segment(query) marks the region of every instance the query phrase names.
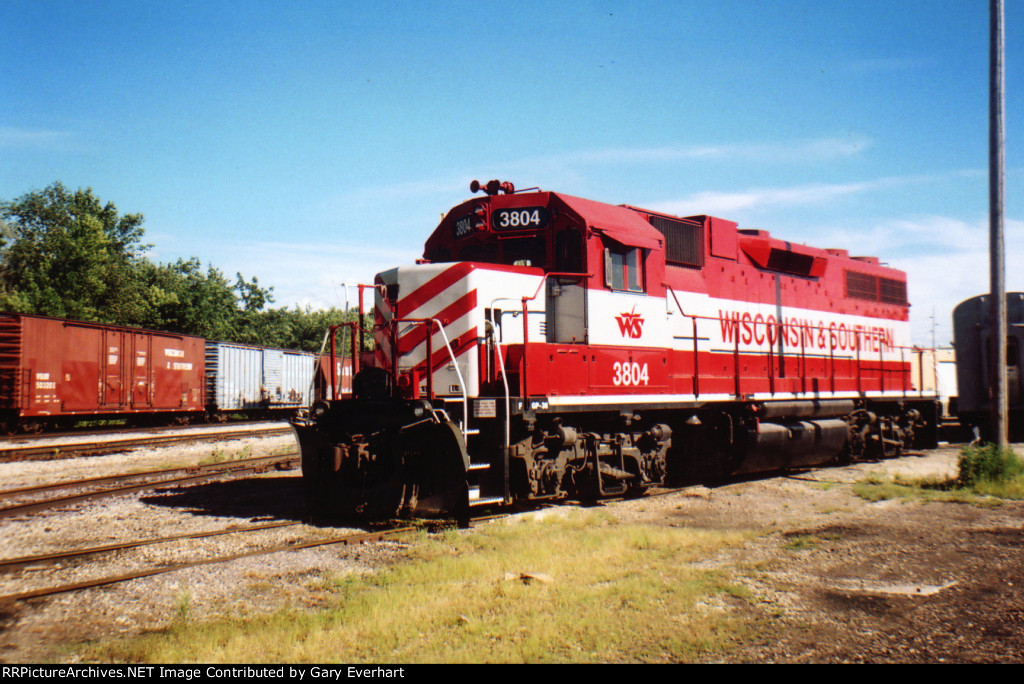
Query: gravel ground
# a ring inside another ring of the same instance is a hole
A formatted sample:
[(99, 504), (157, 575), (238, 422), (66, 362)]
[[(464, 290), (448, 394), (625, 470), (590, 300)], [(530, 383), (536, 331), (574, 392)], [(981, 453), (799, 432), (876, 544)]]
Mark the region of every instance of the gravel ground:
[[(251, 615), (291, 606), (317, 607), (324, 597), (322, 586), (325, 576), (373, 571), (402, 550), (396, 543), (357, 546), (329, 546), (243, 558), (51, 597), (0, 605), (0, 663), (29, 663), (53, 660), (74, 662), (62, 652), (63, 645), (86, 639), (110, 639), (165, 627), (186, 610), (191, 619), (200, 620), (226, 615)], [(271, 473), (246, 480), (212, 482), (187, 488), (174, 487), (89, 502), (46, 514), (0, 520), (0, 558), (12, 558), (122, 541), (284, 521), (301, 521), (299, 471)], [(313, 538), (335, 536), (354, 530), (301, 524), (279, 529), (155, 545), (53, 567), (42, 565), (0, 575), (0, 596), (201, 558), (221, 556)], [(295, 447), (292, 436), (223, 443), (139, 450), (134, 453), (72, 460), (0, 464), (0, 480), (5, 490), (34, 483), (85, 478), (103, 474), (197, 463), (214, 452), (227, 457), (282, 453)]]
[[(720, 608), (745, 618), (753, 636), (747, 644), (717, 662), (1022, 662), (1024, 654), (1024, 503), (1012, 502), (989, 508), (964, 504), (886, 501), (872, 504), (854, 496), (849, 485), (874, 473), (920, 475), (953, 474), (958, 449), (949, 447), (898, 460), (827, 469), (797, 476), (765, 478), (618, 503), (607, 508), (626, 519), (653, 524), (758, 531), (752, 540), (703, 563), (729, 572), (749, 590), (750, 599), (729, 599)], [(403, 556), (398, 544), (371, 544), (359, 547), (329, 547), (248, 558), (48, 598), (0, 605), (0, 662), (73, 661), (62, 645), (85, 639), (117, 638), (167, 626), (184, 610), (197, 621), (223, 615), (250, 615), (286, 607), (317, 607), (325, 601), (325, 576), (372, 571)], [(5, 558), (143, 535), (149, 536), (301, 518), (298, 471), (268, 474), (252, 480), (214, 483), (105, 500), (57, 513), (0, 522), (0, 556)], [(341, 529), (299, 525), (273, 531), (154, 547), (118, 554), (103, 562), (77, 562), (57, 570), (41, 568), (0, 576), (0, 596), (77, 577), (104, 575), (200, 553), (232, 553), (250, 546), (345, 532)], [(192, 446), (65, 462), (0, 465), (0, 479), (6, 488), (63, 474), (78, 478), (99, 471), (208, 457), (211, 447)], [(218, 447), (222, 452), (243, 451), (257, 455), (291, 447), (286, 436)]]

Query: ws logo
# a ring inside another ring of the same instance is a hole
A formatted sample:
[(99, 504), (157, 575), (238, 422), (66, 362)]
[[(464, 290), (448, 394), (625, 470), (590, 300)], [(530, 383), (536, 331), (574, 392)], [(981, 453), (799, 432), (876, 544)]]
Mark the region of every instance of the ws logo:
[(628, 337), (632, 339), (639, 339), (642, 335), (642, 331), (644, 320), (641, 314), (635, 312), (635, 304), (631, 312), (624, 312), (619, 315), (614, 317), (619, 326), (620, 332), (623, 337)]

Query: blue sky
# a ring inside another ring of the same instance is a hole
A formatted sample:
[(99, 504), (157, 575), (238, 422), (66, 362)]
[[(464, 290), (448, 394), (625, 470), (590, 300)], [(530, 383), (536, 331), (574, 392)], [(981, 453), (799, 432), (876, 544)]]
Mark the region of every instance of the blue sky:
[[(930, 344), (933, 313), (938, 344), (950, 341), (950, 311), (957, 301), (988, 290), (988, 2), (984, 0), (690, 0), (562, 2), (418, 2), (408, 1), (84, 2), (3, 0), (0, 11), (6, 39), (0, 42), (0, 199), (11, 199), (59, 180), (69, 187), (89, 187), (123, 212), (142, 212), (154, 261), (194, 256), (232, 276), (236, 271), (274, 287), (277, 305), (343, 306), (343, 283), (370, 282), (375, 272), (415, 259), (442, 212), (467, 198), (469, 181), (496, 178), (595, 199), (687, 214), (710, 213), (797, 242), (873, 255), (909, 273), (914, 341)], [(1018, 118), (1022, 110), (1024, 14), (1020, 1), (1006, 6), (1007, 120), (1007, 286), (1024, 287), (1024, 207)]]

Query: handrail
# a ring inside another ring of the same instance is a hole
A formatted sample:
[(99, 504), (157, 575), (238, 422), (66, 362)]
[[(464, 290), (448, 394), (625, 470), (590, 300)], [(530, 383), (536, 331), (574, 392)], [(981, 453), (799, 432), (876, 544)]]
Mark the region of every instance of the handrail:
[[(462, 392), (463, 413), (462, 422), (460, 428), (465, 436), (468, 432), (469, 419), (468, 406), (468, 391), (460, 368), (449, 340), (442, 324), (437, 318), (429, 319), (438, 326), (438, 329), (443, 338), (451, 360), (456, 372)], [(432, 362), (432, 358), (428, 357), (427, 362), (427, 373), (433, 375)]]
[(331, 343), (330, 358), (330, 374), (331, 394), (332, 400), (338, 400), (338, 389), (335, 375), (336, 365), (336, 333), (338, 328), (345, 327), (351, 327), (350, 340), (352, 355), (352, 374), (353, 380), (358, 370), (358, 357), (356, 345), (356, 327), (357, 323), (351, 321), (329, 326), (328, 331)]
[(699, 356), (697, 326), (697, 320), (698, 316), (694, 315), (686, 314), (682, 307), (674, 290), (666, 284), (663, 284), (666, 289), (672, 296), (681, 315), (691, 318), (693, 330), (693, 387), (695, 397), (699, 397)]
[[(505, 393), (505, 434), (504, 447), (510, 447), (510, 424), (511, 420), (510, 403), (510, 390), (501, 346), (503, 339), (495, 345), (498, 357), (498, 363)], [(496, 298), (491, 301), (490, 312), (490, 320), (492, 332), (497, 329), (494, 319), (494, 313), (495, 309), (494, 304), (500, 301), (506, 301), (515, 302), (515, 298)]]
[[(902, 388), (904, 393), (912, 391), (913, 369), (905, 356), (908, 350), (915, 353), (921, 348), (914, 345), (891, 344), (869, 330), (843, 329), (801, 322), (794, 324), (780, 320), (748, 321), (734, 321), (738, 325), (753, 325), (755, 336), (760, 328), (764, 330), (764, 341), (741, 341), (742, 331), (737, 327), (728, 338), (723, 335), (721, 342), (732, 347), (728, 352), (733, 358), (734, 391), (738, 396), (741, 380), (738, 363), (740, 354), (747, 353), (741, 347), (761, 349), (767, 344), (769, 368), (768, 376), (769, 392), (774, 395), (779, 389), (776, 380), (773, 340), (783, 335), (799, 334), (799, 345), (792, 350), (794, 360), (801, 367), (799, 393), (808, 393), (807, 369), (810, 358), (823, 358), (826, 363), (829, 391), (836, 392), (836, 364), (841, 361), (853, 362), (854, 367), (849, 379), (856, 382), (856, 391), (860, 393), (867, 391), (866, 386), (875, 384), (866, 374), (875, 370), (864, 366), (872, 349), (863, 347), (876, 343), (880, 366), (877, 370), (879, 390), (895, 389), (893, 382), (885, 377), (894, 373), (910, 376)], [(695, 396), (699, 396), (699, 365), (697, 324), (699, 319), (724, 324), (722, 317), (686, 313), (675, 290), (666, 283), (662, 283), (680, 314), (691, 320), (693, 327), (693, 356), (694, 360), (693, 379)], [(886, 354), (899, 355), (898, 364), (909, 366), (898, 371), (885, 369)], [(847, 336), (848, 353), (840, 353), (840, 344), (836, 341), (839, 334)], [(827, 342), (816, 344), (812, 341), (814, 337), (823, 338)], [(785, 364), (785, 357), (780, 354), (777, 362)], [(917, 387), (917, 392), (923, 395), (923, 388)], [(924, 384), (923, 371), (919, 383)], [(673, 313), (671, 305), (667, 311)]]
[[(463, 410), (463, 418), (460, 428), (465, 435), (468, 427), (468, 394), (464, 378), (443, 325), (439, 319), (435, 318), (411, 319), (394, 318), (389, 321), (392, 333), (392, 374), (396, 387), (400, 353), (397, 332), (398, 324), (427, 325), (436, 324), (441, 335), (457, 375), (462, 396)], [(425, 336), (426, 352), (424, 362), (426, 370), (429, 399), (433, 400), (435, 396), (433, 388), (433, 352), (432, 333), (428, 330)]]

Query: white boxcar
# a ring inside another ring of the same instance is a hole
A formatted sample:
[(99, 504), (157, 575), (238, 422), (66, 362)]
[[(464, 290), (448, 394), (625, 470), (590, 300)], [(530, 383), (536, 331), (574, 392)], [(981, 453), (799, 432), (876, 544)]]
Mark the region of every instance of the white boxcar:
[(210, 412), (236, 411), (259, 412), (280, 409), (293, 409), (310, 406), (315, 355), (307, 352), (266, 348), (241, 344), (207, 341), (206, 347), (207, 391), (207, 407)]

